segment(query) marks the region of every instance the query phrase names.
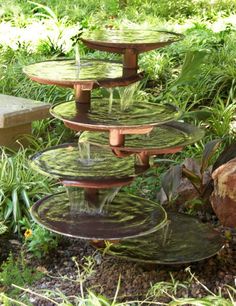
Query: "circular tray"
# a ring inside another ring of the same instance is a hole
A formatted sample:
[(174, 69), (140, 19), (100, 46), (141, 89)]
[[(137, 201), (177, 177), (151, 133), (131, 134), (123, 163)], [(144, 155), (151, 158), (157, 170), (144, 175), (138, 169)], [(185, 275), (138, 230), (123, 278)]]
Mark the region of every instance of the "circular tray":
[(118, 158), (113, 154), (111, 150), (102, 147), (91, 145), (88, 143), (81, 143), (79, 144), (65, 144), (52, 147), (49, 149), (37, 153), (31, 157), (31, 166), (39, 172), (59, 179), (66, 185), (75, 185), (83, 187), (98, 187), (102, 188), (110, 186), (118, 186), (125, 185), (133, 180), (133, 178), (141, 173), (141, 168), (135, 166), (135, 158), (131, 156), (126, 158)]
[[(167, 151), (176, 148), (182, 148), (187, 145), (195, 142), (199, 140), (204, 136), (204, 132), (200, 129), (192, 125), (186, 123), (178, 122), (173, 121), (153, 128), (151, 132), (147, 134), (137, 135), (125, 135), (125, 143), (124, 147), (114, 147), (122, 152), (127, 152), (138, 153), (144, 151), (151, 154), (158, 154), (167, 153)], [(86, 132), (88, 131), (82, 133), (80, 137), (80, 141), (89, 142), (89, 143), (104, 146), (109, 146), (109, 137), (108, 133), (102, 132)]]
[(65, 122), (72, 123), (76, 127), (92, 128), (96, 130), (108, 130), (111, 128), (125, 128), (146, 127), (161, 124), (179, 118), (181, 114), (174, 106), (166, 104), (167, 105), (162, 105), (154, 103), (146, 103), (135, 101), (126, 109), (122, 111), (121, 108), (121, 101), (117, 99), (112, 100), (112, 105), (109, 104), (109, 99), (91, 99), (91, 105), (89, 111), (83, 111), (83, 105), (76, 105), (75, 101), (61, 103), (56, 105), (51, 108), (51, 114), (55, 117)]
[(137, 262), (160, 264), (183, 264), (202, 260), (210, 257), (216, 254), (223, 247), (223, 240), (218, 232), (212, 229), (212, 227), (207, 224), (202, 223), (192, 216), (182, 214), (168, 213), (168, 218), (169, 222), (161, 229), (144, 237), (140, 237), (135, 239), (128, 239), (112, 245), (107, 251), (108, 254), (117, 256), (126, 259), (133, 260)]
[(94, 201), (90, 199), (89, 201), (85, 201), (85, 194), (83, 189), (76, 188), (70, 194), (70, 201), (67, 193), (61, 193), (49, 196), (37, 202), (32, 208), (31, 212), (35, 221), (48, 229), (57, 233), (68, 236), (92, 240), (115, 240), (124, 238), (141, 236), (154, 231), (158, 229), (164, 225), (166, 221), (166, 214), (163, 208), (159, 205), (153, 202), (136, 196), (130, 195), (121, 191), (117, 193), (117, 190), (99, 190), (99, 196)]
[(50, 84), (69, 87), (73, 87), (76, 85), (103, 86), (105, 87), (114, 86), (118, 86), (127, 85), (140, 79), (140, 75), (136, 75), (129, 77), (123, 77), (123, 67), (121, 63), (103, 60), (86, 59), (81, 59), (80, 66), (76, 64), (75, 60), (69, 59), (64, 59), (62, 60), (54, 60), (41, 62), (29, 65), (23, 68), (23, 72), (33, 80), (43, 84)]
[(101, 29), (99, 30), (95, 30), (83, 35), (81, 39), (85, 45), (94, 49), (119, 53), (123, 53), (125, 49), (134, 49), (139, 52), (143, 52), (152, 50), (158, 48), (160, 48), (179, 40), (184, 37), (183, 35), (171, 32), (163, 31), (152, 30), (136, 29), (125, 29), (121, 30), (109, 29)]

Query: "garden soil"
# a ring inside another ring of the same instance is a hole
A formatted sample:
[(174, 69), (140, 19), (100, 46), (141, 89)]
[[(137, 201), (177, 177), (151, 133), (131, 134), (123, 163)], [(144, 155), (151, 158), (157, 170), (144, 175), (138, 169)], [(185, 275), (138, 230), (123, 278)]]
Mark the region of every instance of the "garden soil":
[[(86, 265), (85, 257), (92, 256), (94, 263), (93, 272), (83, 283), (83, 290), (86, 295), (87, 289), (103, 295), (112, 300), (115, 295), (120, 279), (120, 283), (118, 295), (118, 300), (126, 302), (131, 301), (154, 301), (162, 303), (167, 303), (172, 300), (164, 293), (157, 298), (147, 298), (147, 293), (151, 286), (158, 282), (172, 282), (172, 277), (176, 285), (176, 292), (168, 292), (176, 297), (203, 297), (210, 294), (204, 286), (217, 295), (221, 289), (223, 296), (227, 294), (227, 285), (235, 287), (236, 283), (236, 229), (225, 228), (218, 225), (216, 228), (225, 240), (225, 246), (218, 254), (210, 258), (197, 263), (185, 265), (166, 266), (162, 265), (146, 265), (120, 259), (107, 255), (103, 255), (93, 248), (88, 242), (78, 239), (66, 238), (62, 238), (56, 251), (38, 261), (33, 257), (27, 258), (28, 263), (34, 266), (39, 271), (43, 272), (44, 276), (30, 287), (34, 292), (44, 294), (49, 290), (59, 290), (67, 296), (81, 296), (81, 288), (78, 278), (78, 270), (76, 266), (76, 262), (80, 265)], [(55, 304), (31, 294), (29, 300), (34, 305), (41, 306), (45, 305), (49, 306)], [(16, 250), (17, 243), (13, 240), (13, 246)], [(59, 302), (60, 299), (54, 297), (54, 300)], [(192, 278), (188, 268), (195, 277)], [(79, 271), (83, 272), (82, 267)], [(134, 305), (140, 304), (136, 302)]]

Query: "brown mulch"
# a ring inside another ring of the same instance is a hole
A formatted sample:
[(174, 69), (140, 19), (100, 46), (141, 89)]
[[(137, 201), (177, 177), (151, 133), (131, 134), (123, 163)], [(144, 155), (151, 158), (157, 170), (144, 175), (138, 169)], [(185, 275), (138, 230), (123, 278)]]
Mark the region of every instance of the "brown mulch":
[[(235, 286), (236, 272), (236, 230), (229, 229), (219, 226), (218, 228), (224, 237), (226, 231), (231, 233), (231, 239), (226, 240), (225, 247), (216, 255), (209, 259), (204, 260), (200, 262), (186, 265), (167, 266), (161, 265), (149, 265), (139, 264), (109, 256), (107, 255), (103, 256), (85, 241), (77, 239), (67, 238), (63, 238), (57, 250), (41, 260), (29, 259), (29, 263), (37, 267), (39, 270), (47, 272), (49, 276), (46, 275), (34, 284), (31, 288), (36, 292), (42, 292), (42, 290), (53, 290), (58, 289), (63, 292), (66, 296), (80, 296), (80, 286), (78, 282), (69, 281), (76, 279), (77, 269), (72, 258), (73, 256), (79, 264), (84, 262), (84, 256), (92, 256), (95, 260), (94, 272), (84, 284), (84, 289), (89, 288), (94, 292), (102, 294), (112, 299), (116, 291), (119, 279), (121, 276), (121, 283), (119, 291), (119, 300), (123, 301), (136, 300), (144, 300), (148, 291), (153, 284), (164, 281), (171, 282), (170, 272), (176, 281), (185, 282), (190, 278), (190, 274), (186, 271), (186, 267), (190, 267), (192, 272), (202, 284), (206, 285), (208, 289), (217, 294), (222, 287), (224, 292), (225, 285)], [(202, 297), (209, 294), (199, 283), (194, 280), (185, 288), (177, 287), (176, 297)], [(34, 305), (54, 305), (49, 302), (31, 295), (30, 302)], [(156, 300), (163, 303), (171, 300), (167, 297), (163, 297)]]
[[(144, 300), (148, 291), (152, 285), (158, 282), (171, 282), (171, 275), (175, 280), (187, 286), (183, 288), (178, 285), (175, 297), (203, 297), (209, 294), (199, 282), (203, 284), (211, 291), (216, 294), (222, 289), (223, 296), (226, 291), (226, 285), (236, 287), (236, 229), (230, 229), (219, 225), (215, 217), (211, 215), (199, 216), (203, 221), (212, 223), (215, 227), (225, 237), (225, 246), (218, 254), (208, 259), (196, 263), (185, 265), (145, 265), (101, 254), (97, 251), (87, 242), (83, 240), (64, 237), (61, 240), (58, 248), (47, 256), (39, 260), (30, 255), (27, 259), (28, 263), (46, 274), (30, 288), (35, 292), (43, 292), (49, 290), (59, 290), (67, 296), (79, 296), (81, 291), (79, 282), (73, 281), (76, 280), (78, 270), (72, 258), (75, 258), (80, 265), (85, 263), (84, 257), (91, 256), (94, 258), (94, 273), (83, 283), (84, 291), (89, 288), (94, 292), (99, 293), (111, 299), (115, 296), (120, 276), (121, 280), (119, 291), (119, 301)], [(21, 247), (18, 241), (14, 239), (4, 241), (1, 237), (0, 244), (0, 261), (6, 258), (8, 253), (11, 251), (16, 254), (20, 251)], [(29, 298), (31, 305), (46, 306), (55, 305), (48, 301), (32, 295)], [(186, 267), (190, 267), (191, 271), (199, 281), (193, 280), (189, 283), (190, 273), (186, 271)], [(157, 301), (162, 303), (171, 301), (170, 297), (165, 296), (157, 298)]]

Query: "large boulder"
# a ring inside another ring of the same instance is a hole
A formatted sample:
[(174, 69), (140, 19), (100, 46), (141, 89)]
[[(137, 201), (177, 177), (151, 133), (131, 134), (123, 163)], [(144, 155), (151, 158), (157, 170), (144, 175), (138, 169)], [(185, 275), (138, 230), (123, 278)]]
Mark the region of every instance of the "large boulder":
[(224, 164), (218, 168), (213, 172), (212, 177), (214, 181), (214, 190), (211, 196), (211, 203), (214, 210), (221, 223), (225, 226), (232, 227), (236, 227), (236, 158), (235, 158)]

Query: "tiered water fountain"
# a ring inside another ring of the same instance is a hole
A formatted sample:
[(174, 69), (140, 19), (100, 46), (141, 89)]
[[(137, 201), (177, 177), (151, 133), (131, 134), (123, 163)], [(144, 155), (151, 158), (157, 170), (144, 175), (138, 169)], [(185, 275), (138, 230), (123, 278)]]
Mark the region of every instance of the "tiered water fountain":
[(66, 126), (76, 131), (84, 131), (80, 136), (78, 144), (66, 144), (57, 146), (39, 153), (32, 157), (32, 165), (36, 170), (59, 179), (68, 191), (45, 197), (34, 205), (31, 212), (35, 221), (50, 230), (65, 235), (87, 239), (98, 245), (100, 241), (109, 241), (113, 243), (107, 252), (114, 255), (139, 261), (165, 264), (197, 261), (213, 255), (222, 247), (222, 242), (217, 232), (188, 215), (168, 213), (159, 204), (143, 198), (125, 193), (121, 187), (131, 183), (136, 176), (141, 174), (149, 168), (149, 158), (154, 155), (179, 152), (185, 146), (198, 140), (203, 136), (203, 132), (194, 126), (176, 121), (182, 115), (174, 106), (135, 101), (126, 106), (126, 95), (121, 99), (113, 99), (112, 92), (109, 98), (91, 98), (92, 89), (100, 86), (109, 88), (129, 85), (139, 80), (143, 76), (138, 71), (138, 54), (147, 51), (162, 47), (180, 39), (180, 35), (174, 33), (161, 31), (115, 30), (93, 31), (81, 39), (88, 48), (123, 54), (123, 63), (101, 60), (56, 60), (37, 63), (25, 67), (24, 71), (32, 80), (42, 83), (74, 88), (76, 101), (64, 102), (51, 107), (51, 114), (64, 122)]

